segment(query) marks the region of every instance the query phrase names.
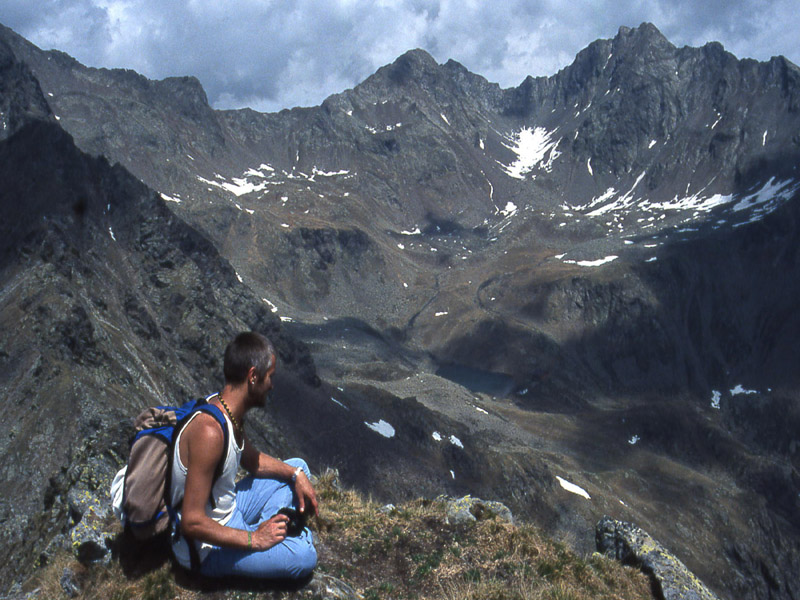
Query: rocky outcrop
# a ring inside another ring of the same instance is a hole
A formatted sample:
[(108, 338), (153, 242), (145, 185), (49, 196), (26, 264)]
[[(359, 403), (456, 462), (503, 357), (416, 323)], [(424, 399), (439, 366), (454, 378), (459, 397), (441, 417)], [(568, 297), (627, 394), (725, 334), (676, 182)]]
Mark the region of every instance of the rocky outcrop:
[(460, 524), (473, 522), (490, 518), (496, 517), (511, 524), (515, 523), (511, 511), (503, 503), (495, 501), (486, 501), (469, 496), (456, 499), (447, 499), (446, 503), (447, 511), (447, 523)]
[(660, 600), (718, 600), (717, 596), (689, 571), (681, 561), (643, 530), (630, 523), (620, 522), (605, 516), (596, 525), (596, 542), (598, 551), (625, 563), (639, 566), (652, 578), (655, 596)]
[(8, 138), (21, 128), (25, 124), (36, 119), (54, 119), (41, 91), (38, 81), (27, 66), (17, 58), (10, 47), (4, 40), (0, 39), (0, 140)]

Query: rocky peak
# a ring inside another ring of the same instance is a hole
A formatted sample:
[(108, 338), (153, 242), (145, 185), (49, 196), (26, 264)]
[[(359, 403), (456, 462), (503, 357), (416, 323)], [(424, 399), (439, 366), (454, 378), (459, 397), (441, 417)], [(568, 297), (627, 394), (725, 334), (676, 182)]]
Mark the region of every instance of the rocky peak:
[(53, 115), (44, 97), (38, 81), (25, 64), (19, 61), (11, 48), (6, 42), (0, 39), (0, 141), (12, 135), (28, 122), (35, 119), (53, 119)]
[(440, 77), (440, 67), (429, 53), (421, 49), (415, 49), (406, 52), (395, 60), (393, 63), (386, 68), (385, 75), (389, 81), (396, 85), (402, 86), (414, 82), (426, 81), (430, 83), (434, 82)]
[(207, 95), (199, 80), (195, 77), (186, 76), (182, 77), (171, 77), (153, 83), (154, 93), (167, 95), (172, 98), (178, 110), (185, 116), (196, 118), (200, 118), (210, 110)]
[(626, 46), (631, 47), (660, 47), (666, 49), (675, 47), (672, 44), (660, 31), (656, 26), (648, 22), (643, 22), (639, 27), (631, 28), (623, 26), (619, 27), (618, 34), (613, 39), (614, 45), (621, 48)]
[(417, 102), (424, 106), (432, 104), (450, 104), (453, 100), (453, 96), (462, 94), (455, 81), (454, 74), (458, 71), (439, 65), (431, 55), (419, 48), (404, 53), (392, 63), (383, 67), (356, 87), (353, 91), (367, 101), (376, 102), (392, 102), (397, 103), (404, 99), (410, 102)]

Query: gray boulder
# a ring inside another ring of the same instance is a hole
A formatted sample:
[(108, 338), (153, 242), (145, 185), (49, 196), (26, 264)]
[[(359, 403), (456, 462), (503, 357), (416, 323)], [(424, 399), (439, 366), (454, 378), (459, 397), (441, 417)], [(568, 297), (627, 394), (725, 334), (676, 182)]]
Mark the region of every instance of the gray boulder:
[(59, 580), (60, 585), (64, 593), (70, 598), (77, 598), (81, 593), (81, 587), (77, 580), (75, 572), (71, 569), (65, 568)]
[(654, 581), (654, 592), (660, 600), (718, 600), (717, 596), (713, 593), (677, 558), (646, 532), (632, 524), (615, 520), (605, 515), (596, 525), (596, 542), (598, 551), (625, 563), (638, 565)]
[(510, 523), (514, 522), (512, 512), (503, 504), (496, 501), (485, 501), (468, 495), (458, 499), (446, 498), (447, 512), (447, 523), (457, 524), (487, 519), (495, 516)]
[(94, 493), (87, 490), (72, 489), (69, 494), (69, 501), (72, 514), (79, 520), (69, 531), (69, 536), (75, 555), (81, 563), (86, 564), (97, 562), (108, 562), (110, 558), (110, 548), (115, 534), (109, 525), (108, 510), (109, 501), (107, 497), (101, 499)]
[(344, 582), (329, 575), (319, 573), (315, 573), (312, 579), (304, 589), (297, 596), (304, 600), (361, 600), (362, 596), (357, 593), (354, 589)]

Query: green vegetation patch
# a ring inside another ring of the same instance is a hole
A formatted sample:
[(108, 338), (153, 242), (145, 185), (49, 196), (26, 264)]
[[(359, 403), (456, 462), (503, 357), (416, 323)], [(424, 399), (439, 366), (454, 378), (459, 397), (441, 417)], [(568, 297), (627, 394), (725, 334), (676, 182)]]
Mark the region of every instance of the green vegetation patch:
[[(321, 515), (310, 523), (317, 541), (319, 563), (316, 571), (341, 579), (368, 600), (403, 599), (482, 600), (618, 600), (651, 599), (650, 585), (643, 573), (597, 554), (585, 558), (572, 553), (565, 545), (548, 539), (533, 524), (511, 524), (494, 517), (475, 522), (456, 525), (447, 522), (445, 502), (419, 499), (388, 510), (352, 491), (340, 489), (335, 472), (321, 475), (317, 484)], [(168, 559), (133, 574), (116, 560), (107, 566), (83, 567), (66, 553), (36, 574), (26, 589), (40, 588), (47, 598), (63, 596), (58, 582), (65, 567), (73, 570), (82, 590), (78, 598), (123, 600), (144, 598), (148, 600), (189, 599), (271, 598), (289, 600), (303, 597), (302, 590), (254, 590), (230, 589), (220, 584), (209, 590), (191, 584), (173, 570)]]

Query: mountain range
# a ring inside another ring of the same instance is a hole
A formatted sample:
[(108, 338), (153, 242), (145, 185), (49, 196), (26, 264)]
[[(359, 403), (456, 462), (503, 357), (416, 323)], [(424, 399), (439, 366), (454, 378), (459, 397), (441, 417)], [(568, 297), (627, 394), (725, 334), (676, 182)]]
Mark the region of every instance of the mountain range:
[(593, 550), (593, 525), (605, 514), (637, 524), (665, 544), (722, 598), (793, 598), (800, 595), (799, 369), (800, 219), (800, 69), (781, 56), (766, 62), (737, 59), (717, 43), (676, 49), (653, 25), (645, 24), (589, 45), (563, 70), (504, 90), (452, 60), (442, 65), (421, 49), (408, 52), (358, 85), (311, 107), (271, 113), (212, 109), (195, 77), (149, 80), (133, 71), (88, 68), (58, 50), (43, 51), (0, 25), (0, 304), (0, 388), (5, 416), (0, 448), (0, 537), (13, 552), (0, 561), (0, 582), (7, 586), (25, 575), (71, 518), (69, 496), (76, 489), (100, 490), (125, 456), (131, 416), (157, 398), (178, 399), (210, 393), (221, 384), (220, 353), (233, 332), (250, 327), (270, 335), (279, 349), (281, 370), (270, 408), (247, 425), (250, 437), (276, 455), (302, 454), (315, 468), (338, 467), (345, 482), (384, 499), (469, 493), (496, 498), (584, 552)]

